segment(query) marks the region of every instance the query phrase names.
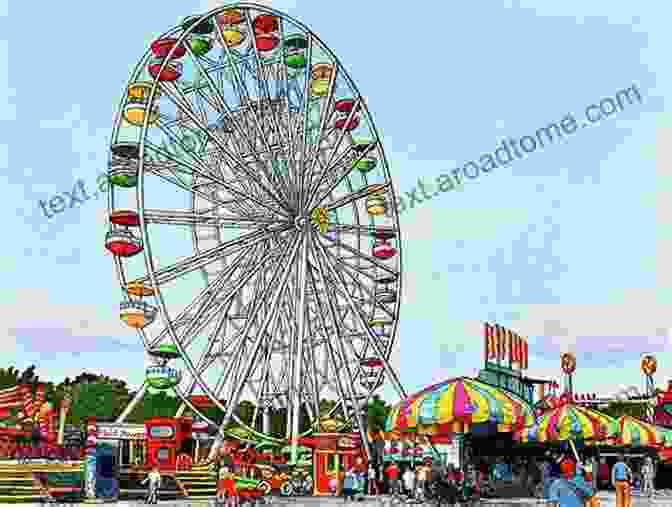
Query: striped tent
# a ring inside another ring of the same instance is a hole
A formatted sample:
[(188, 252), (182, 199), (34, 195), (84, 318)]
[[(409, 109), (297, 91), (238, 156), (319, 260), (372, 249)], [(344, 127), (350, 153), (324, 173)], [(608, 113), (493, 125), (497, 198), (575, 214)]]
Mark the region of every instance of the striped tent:
[(498, 431), (511, 431), (516, 428), (532, 424), (534, 420), (533, 410), (526, 401), (514, 394), (472, 378), (459, 377), (430, 386), (404, 400), (392, 409), (386, 421), (385, 431), (413, 432), (421, 434), (442, 434), (465, 433), (473, 430), (474, 425), (496, 425)]
[(622, 416), (616, 421), (618, 432), (610, 438), (597, 443), (601, 446), (626, 447), (672, 447), (672, 431), (668, 429), (654, 425), (640, 419), (630, 416)]
[(568, 402), (543, 414), (534, 424), (515, 433), (514, 437), (522, 443), (535, 442), (551, 442), (572, 440), (589, 441), (594, 441), (611, 437), (617, 432), (616, 421), (606, 414)]

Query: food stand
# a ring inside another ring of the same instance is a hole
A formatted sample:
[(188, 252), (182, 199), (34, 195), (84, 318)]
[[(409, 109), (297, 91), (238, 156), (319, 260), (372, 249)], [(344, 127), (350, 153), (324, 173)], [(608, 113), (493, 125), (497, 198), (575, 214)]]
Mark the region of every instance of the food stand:
[(318, 433), (308, 437), (300, 437), (299, 444), (313, 449), (313, 495), (318, 496), (329, 496), (333, 494), (331, 484), (335, 481), (341, 482), (343, 472), (352, 466), (367, 467), (366, 455), (363, 449), (359, 433), (346, 434), (342, 433)]

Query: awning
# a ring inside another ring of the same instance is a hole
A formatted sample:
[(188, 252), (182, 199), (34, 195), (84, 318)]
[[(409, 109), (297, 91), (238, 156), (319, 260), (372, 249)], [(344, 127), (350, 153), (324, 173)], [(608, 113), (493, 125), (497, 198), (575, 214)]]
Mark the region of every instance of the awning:
[(472, 378), (458, 377), (430, 386), (402, 401), (392, 409), (386, 421), (385, 431), (414, 432), (428, 434), (462, 433), (471, 431), (471, 426), (480, 424), (493, 425), (500, 431), (510, 431), (514, 428), (532, 424), (534, 420), (533, 410), (526, 401), (514, 394)]

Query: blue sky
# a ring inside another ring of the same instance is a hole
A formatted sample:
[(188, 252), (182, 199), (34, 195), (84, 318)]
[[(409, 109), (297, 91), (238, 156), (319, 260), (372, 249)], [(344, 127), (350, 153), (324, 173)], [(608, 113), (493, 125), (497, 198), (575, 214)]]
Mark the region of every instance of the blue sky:
[[(279, 0), (271, 4), (310, 26), (340, 58), (366, 98), (383, 140), (398, 190), (410, 191), (420, 177), (427, 182), (496, 147), (502, 138), (525, 136), (571, 112), (579, 117), (585, 107), (636, 83), (644, 101), (570, 138), (465, 184), (463, 190), (446, 193), (402, 215), (405, 288), (395, 363), (409, 392), (446, 376), (474, 374), (482, 363), (481, 321), (496, 321), (530, 337), (530, 374), (559, 377), (559, 353), (574, 349), (578, 354), (577, 390), (608, 394), (622, 385), (643, 385), (638, 366), (640, 354), (653, 351), (659, 359), (658, 384), (665, 382), (671, 370), (670, 333), (672, 231), (670, 224), (672, 117), (664, 101), (670, 89), (669, 28), (660, 2), (540, 2), (536, 0), (413, 3), (414, 8), (398, 8), (387, 2)], [(87, 369), (142, 382), (144, 358), (137, 336), (122, 325), (117, 316), (120, 288), (103, 245), (106, 202), (101, 197), (46, 220), (37, 201), (70, 190), (79, 177), (91, 190), (106, 164), (114, 111), (131, 72), (154, 36), (174, 26), (181, 17), (211, 8), (207, 2), (100, 2), (95, 12), (77, 5), (44, 3), (35, 17), (35, 4), (0, 0), (0, 26), (6, 39), (0, 42), (1, 83), (0, 208), (9, 219), (0, 253), (3, 282), (1, 355), (21, 369), (35, 362), (41, 375), (56, 379)]]

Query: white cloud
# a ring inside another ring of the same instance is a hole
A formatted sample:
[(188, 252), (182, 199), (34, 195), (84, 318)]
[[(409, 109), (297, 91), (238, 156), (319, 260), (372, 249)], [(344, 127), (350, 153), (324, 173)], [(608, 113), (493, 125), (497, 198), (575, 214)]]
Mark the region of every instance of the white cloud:
[[(46, 288), (23, 288), (13, 291), (13, 302), (3, 302), (3, 318), (0, 327), (0, 335), (8, 336), (8, 342), (2, 341), (2, 347), (6, 347), (10, 340), (14, 341), (27, 333), (32, 334), (50, 330), (68, 335), (73, 338), (106, 337), (118, 337), (126, 343), (133, 344), (138, 342), (137, 334), (122, 323), (117, 314), (117, 308), (101, 305), (92, 297), (90, 303), (80, 303), (56, 301), (49, 297), (50, 291)], [(89, 285), (84, 281), (73, 281), (72, 289), (76, 291), (79, 286), (82, 291), (119, 291), (115, 275), (111, 273), (111, 278), (102, 277)], [(67, 348), (67, 344), (62, 344), (66, 350), (77, 350)]]

